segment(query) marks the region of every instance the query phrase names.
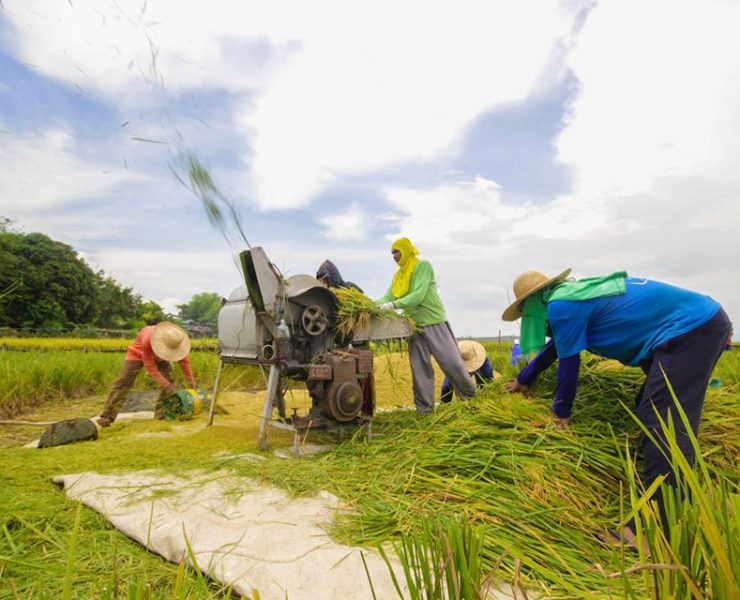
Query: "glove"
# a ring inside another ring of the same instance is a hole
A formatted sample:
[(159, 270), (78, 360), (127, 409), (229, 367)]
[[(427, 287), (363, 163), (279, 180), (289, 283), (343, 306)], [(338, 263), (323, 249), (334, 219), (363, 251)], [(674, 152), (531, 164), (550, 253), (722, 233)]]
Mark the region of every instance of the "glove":
[(391, 302), (385, 302), (387, 303), (380, 304), (379, 307), (382, 310), (393, 310), (395, 309), (395, 305)]

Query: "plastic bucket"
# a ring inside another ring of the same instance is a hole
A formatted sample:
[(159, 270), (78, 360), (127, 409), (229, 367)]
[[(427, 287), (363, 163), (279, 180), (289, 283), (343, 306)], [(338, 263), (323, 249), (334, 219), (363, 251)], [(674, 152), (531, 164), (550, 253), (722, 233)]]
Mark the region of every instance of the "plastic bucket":
[(180, 400), (182, 408), (179, 418), (184, 419), (190, 419), (200, 413), (204, 405), (207, 401), (207, 395), (205, 391), (200, 389), (184, 389), (176, 392), (176, 395)]

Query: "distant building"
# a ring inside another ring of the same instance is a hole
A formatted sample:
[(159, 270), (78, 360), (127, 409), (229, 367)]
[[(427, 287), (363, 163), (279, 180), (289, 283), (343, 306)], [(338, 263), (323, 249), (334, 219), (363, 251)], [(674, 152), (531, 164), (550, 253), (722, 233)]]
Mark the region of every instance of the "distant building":
[(190, 336), (194, 338), (207, 337), (214, 337), (215, 333), (213, 328), (211, 326), (200, 324), (188, 319), (183, 321), (182, 324), (183, 328), (187, 331)]

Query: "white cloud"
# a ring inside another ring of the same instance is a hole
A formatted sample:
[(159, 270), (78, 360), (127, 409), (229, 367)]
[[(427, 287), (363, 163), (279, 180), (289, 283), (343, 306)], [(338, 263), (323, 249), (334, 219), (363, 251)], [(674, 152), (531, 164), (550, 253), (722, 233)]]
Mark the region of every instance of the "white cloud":
[(522, 98), (530, 91), (559, 39), (569, 33), (572, 16), (561, 10), (559, 3), (509, 3), (505, 5), (474, 1), (443, 4), (420, 2), (341, 3), (333, 6), (331, 21), (320, 8), (307, 22), (300, 34), (301, 48), (275, 76), (273, 85), (256, 99), (256, 108), (243, 112), (243, 122), (254, 143), (253, 181), (261, 207), (286, 208), (307, 204), (313, 195), (340, 176), (371, 172), (404, 161), (426, 160), (451, 151), (469, 124), (484, 110)]
[(9, 43), (20, 58), (44, 74), (108, 96), (120, 104), (142, 105), (153, 100), (146, 88), (161, 87), (174, 91), (218, 89), (259, 92), (240, 110), (240, 121), (247, 141), (250, 182), (263, 209), (288, 208), (307, 204), (318, 192), (342, 176), (369, 172), (403, 161), (424, 160), (450, 151), (468, 126), (483, 110), (522, 98), (532, 88), (559, 40), (570, 33), (573, 16), (581, 2), (530, 1), (502, 4), (471, 0), (449, 4), (384, 0), (375, 3), (285, 0), (255, 5), (233, 0), (212, 5), (176, 0), (136, 3), (78, 1), (70, 4), (49, 0), (30, 3), (8, 0), (5, 13), (16, 30)]
[(364, 239), (365, 235), (365, 222), (368, 217), (354, 202), (346, 212), (325, 217), (318, 220), (327, 228), (324, 234), (327, 238), (339, 241), (360, 241)]
[(178, 305), (181, 305), (187, 303), (189, 299), (185, 299), (172, 297), (165, 297), (160, 300), (156, 301), (166, 314), (170, 314), (177, 315), (179, 311), (178, 310)]
[(159, 250), (148, 248), (141, 249), (122, 247), (99, 250), (86, 256), (88, 262), (110, 274), (124, 286), (131, 286), (135, 281), (135, 291), (143, 296), (145, 300), (160, 299), (169, 305), (173, 302), (185, 302), (197, 293), (208, 292), (215, 292), (227, 297), (241, 282), (241, 276), (236, 258), (221, 251), (216, 251), (191, 245), (188, 252), (177, 250)]
[(29, 133), (22, 135), (3, 135), (0, 147), (0, 179), (3, 183), (2, 193), (4, 210), (13, 210), (6, 216), (19, 220), (32, 219), (36, 215), (92, 198), (121, 183), (142, 179), (139, 175), (100, 161), (87, 160), (81, 157), (72, 131), (59, 126), (39, 133)]
[(232, 91), (255, 89), (264, 85), (271, 57), (281, 49), (274, 49), (265, 33), (277, 15), (266, 6), (260, 6), (258, 12), (241, 2), (221, 2), (216, 6), (178, 0), (161, 0), (157, 2), (119, 2), (112, 0), (77, 0), (73, 2), (6, 0), (4, 15), (14, 26), (13, 35), (4, 44), (13, 46), (21, 59), (45, 75), (114, 97), (120, 102), (146, 103), (141, 90), (153, 86), (164, 86), (174, 91), (213, 86)]
[(389, 240), (401, 235), (409, 238), (416, 244), (432, 244), (446, 246), (464, 243), (466, 234), (488, 230), (501, 226), (501, 220), (508, 220), (520, 213), (521, 209), (502, 206), (499, 186), (494, 182), (479, 177), (471, 182), (457, 181), (442, 184), (432, 188), (418, 189), (392, 187), (385, 190), (388, 202), (396, 209), (397, 213), (393, 218), (397, 223), (397, 232), (387, 236)]
[(595, 197), (628, 194), (650, 190), (656, 179), (695, 173), (718, 175), (733, 163), (735, 171), (740, 147), (737, 136), (727, 134), (740, 126), (740, 38), (737, 34), (737, 25), (740, 21), (740, 7), (737, 3), (696, 0), (677, 3), (665, 0), (646, 3), (630, 0), (599, 4), (589, 17), (568, 60), (579, 83), (579, 92), (573, 103), (568, 125), (558, 140), (559, 157), (576, 168), (577, 194)]

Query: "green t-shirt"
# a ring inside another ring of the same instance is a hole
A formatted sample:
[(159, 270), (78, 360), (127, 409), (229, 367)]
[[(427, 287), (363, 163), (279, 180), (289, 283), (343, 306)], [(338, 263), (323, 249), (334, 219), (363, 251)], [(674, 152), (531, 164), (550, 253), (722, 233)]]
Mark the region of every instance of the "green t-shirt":
[(385, 295), (376, 301), (380, 303), (393, 302), (396, 308), (403, 309), (405, 314), (411, 318), (420, 326), (426, 326), (446, 322), (447, 318), (445, 310), (438, 292), (434, 272), (430, 263), (425, 260), (421, 260), (414, 270), (407, 294), (399, 298), (394, 297), (391, 283)]

